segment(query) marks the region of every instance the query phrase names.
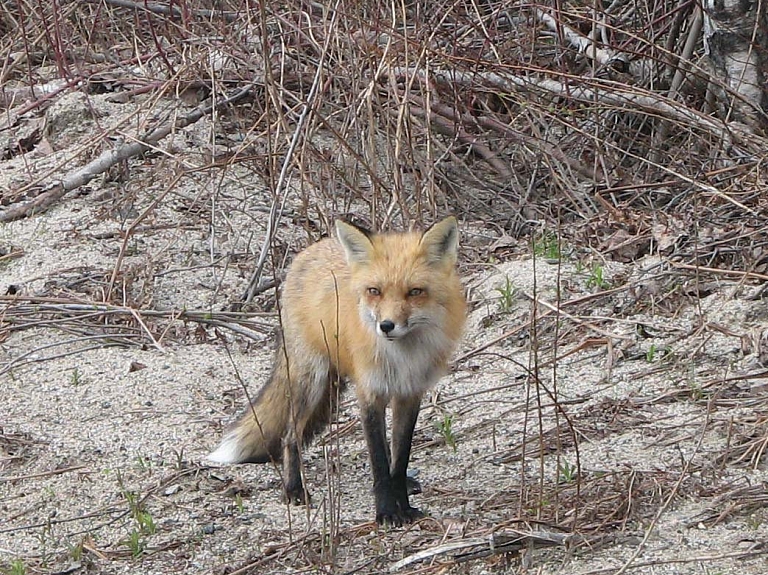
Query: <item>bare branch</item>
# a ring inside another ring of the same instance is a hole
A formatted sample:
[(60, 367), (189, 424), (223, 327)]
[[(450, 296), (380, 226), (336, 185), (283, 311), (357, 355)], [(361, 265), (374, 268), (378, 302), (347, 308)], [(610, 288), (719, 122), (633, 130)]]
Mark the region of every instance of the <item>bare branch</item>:
[(0, 222), (8, 222), (42, 212), (46, 210), (68, 193), (88, 183), (100, 174), (105, 172), (119, 163), (149, 150), (170, 134), (194, 123), (214, 111), (235, 103), (252, 93), (254, 85), (250, 84), (213, 104), (197, 108), (185, 116), (166, 123), (133, 142), (120, 144), (115, 148), (106, 149), (94, 160), (68, 174), (61, 180), (53, 184), (30, 201), (9, 208), (0, 214)]

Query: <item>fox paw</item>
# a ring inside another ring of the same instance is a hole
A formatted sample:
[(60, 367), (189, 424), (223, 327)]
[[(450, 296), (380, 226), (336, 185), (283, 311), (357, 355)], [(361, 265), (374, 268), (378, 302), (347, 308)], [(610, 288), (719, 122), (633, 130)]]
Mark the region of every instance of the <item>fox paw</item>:
[(283, 503), (299, 506), (311, 504), (311, 499), (308, 493), (302, 487), (297, 489), (290, 489), (286, 488), (283, 492), (281, 498)]
[(425, 516), (418, 508), (409, 507), (405, 509), (385, 510), (377, 512), (376, 520), (379, 525), (390, 527), (400, 527), (404, 525), (409, 524)]

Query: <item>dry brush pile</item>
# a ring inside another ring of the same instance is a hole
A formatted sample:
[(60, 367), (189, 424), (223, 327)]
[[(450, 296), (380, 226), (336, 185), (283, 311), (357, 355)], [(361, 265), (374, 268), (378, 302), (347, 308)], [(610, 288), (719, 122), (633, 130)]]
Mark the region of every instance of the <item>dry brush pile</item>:
[[(706, 256), (706, 243), (722, 239), (739, 219), (738, 246), (746, 246), (764, 211), (761, 162), (765, 153), (763, 95), (755, 92), (765, 69), (764, 8), (754, 4), (748, 13), (704, 11), (693, 2), (634, 3), (614, 2), (597, 11), (591, 3), (534, 4), (510, 2), (286, 2), (261, 6), (248, 2), (219, 2), (212, 11), (207, 3), (95, 0), (88, 2), (5, 2), (0, 15), (3, 43), (4, 158), (22, 154), (44, 142), (45, 132), (24, 127), (66, 91), (111, 95), (113, 100), (141, 102), (136, 115), (97, 134), (86, 144), (91, 163), (69, 162), (66, 168), (3, 191), (4, 221), (44, 206), (125, 160), (153, 151), (172, 159), (175, 153), (162, 147), (163, 138), (208, 114), (214, 116), (218, 133), (195, 161), (179, 162), (178, 170), (222, 169), (246, 163), (278, 199), (292, 177), (321, 224), (355, 204), (372, 222), (383, 226), (393, 219), (420, 220), (429, 212), (451, 210), (492, 219), (515, 236), (534, 221), (590, 223), (580, 236), (620, 258), (632, 258), (655, 242), (662, 249), (688, 229), (692, 213), (712, 228), (702, 229), (700, 256)], [(731, 65), (746, 41), (746, 65)]]

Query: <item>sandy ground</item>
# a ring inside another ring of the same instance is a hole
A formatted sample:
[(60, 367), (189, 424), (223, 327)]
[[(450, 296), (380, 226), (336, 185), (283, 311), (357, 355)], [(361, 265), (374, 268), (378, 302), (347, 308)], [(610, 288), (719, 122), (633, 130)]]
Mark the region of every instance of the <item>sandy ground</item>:
[[(128, 183), (100, 182), (44, 214), (0, 226), (0, 249), (23, 254), (0, 262), (0, 294), (17, 293), (0, 301), (0, 573), (383, 573), (412, 555), (452, 542), (474, 542), (474, 551), (514, 529), (541, 534), (572, 531), (585, 537), (547, 548), (530, 537), (520, 553), (500, 550), (463, 560), (449, 550), (403, 566), (398, 572), (513, 573), (618, 573), (708, 573), (757, 575), (768, 572), (768, 519), (763, 445), (768, 427), (765, 337), (768, 313), (756, 286), (714, 277), (706, 291), (660, 258), (623, 265), (565, 254), (559, 266), (525, 254), (498, 263), (462, 261), (473, 310), (456, 367), (426, 399), (416, 434), (412, 463), (424, 490), (413, 498), (429, 517), (405, 529), (375, 528), (367, 456), (351, 394), (328, 433), (305, 450), (305, 477), (314, 505), (292, 509), (280, 503), (280, 476), (271, 465), (212, 467), (203, 459), (246, 403), (239, 376), (253, 394), (269, 372), (276, 320), (273, 312), (254, 316), (250, 339), (223, 327), (144, 315), (149, 310), (219, 312), (243, 293), (266, 224), (261, 204), (237, 173), (213, 193), (210, 182), (191, 179), (160, 203), (126, 248), (120, 234), (162, 190), (167, 168), (161, 160), (134, 165)], [(49, 137), (54, 149), (3, 162), (2, 189), (60, 162), (67, 147), (88, 131), (72, 120)], [(119, 265), (109, 302), (134, 308), (137, 312), (97, 319), (37, 310), (24, 297), (101, 302)], [(289, 254), (307, 242), (300, 231), (286, 223), (279, 235)], [(489, 241), (486, 230), (465, 225), (464, 241), (476, 245)], [(210, 127), (201, 123), (178, 140), (203, 142)], [(205, 212), (213, 195), (228, 206)], [(270, 312), (273, 296), (265, 294), (259, 302)], [(114, 110), (108, 118), (115, 121), (131, 110)], [(557, 318), (548, 306), (564, 302)]]

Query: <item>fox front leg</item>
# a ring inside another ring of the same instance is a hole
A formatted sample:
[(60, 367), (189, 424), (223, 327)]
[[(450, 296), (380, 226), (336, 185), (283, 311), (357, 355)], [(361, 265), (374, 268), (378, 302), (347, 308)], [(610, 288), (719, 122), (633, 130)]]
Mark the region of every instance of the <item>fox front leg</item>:
[(406, 522), (410, 522), (423, 516), (419, 509), (410, 506), (408, 494), (421, 491), (417, 481), (407, 478), (407, 471), (412, 445), (413, 435), (420, 408), (421, 397), (393, 398), (392, 407), (393, 411), (392, 416), (393, 423), (392, 438), (392, 458), (390, 470), (390, 474), (392, 489), (398, 505), (399, 512)]
[[(406, 470), (406, 477), (407, 493), (409, 496), (418, 494), (422, 493), (422, 488), (420, 483), (414, 476), (408, 475)], [(387, 443), (387, 451), (388, 459), (390, 466), (390, 472), (392, 469), (392, 459), (391, 454), (390, 445), (391, 444)]]
[(361, 404), (361, 419), (368, 448), (373, 478), (373, 489), (375, 501), (377, 524), (399, 526), (410, 521), (409, 517), (403, 514), (398, 503), (398, 497), (394, 488), (391, 476), (385, 424), (385, 411), (386, 403), (380, 400), (367, 404)]

